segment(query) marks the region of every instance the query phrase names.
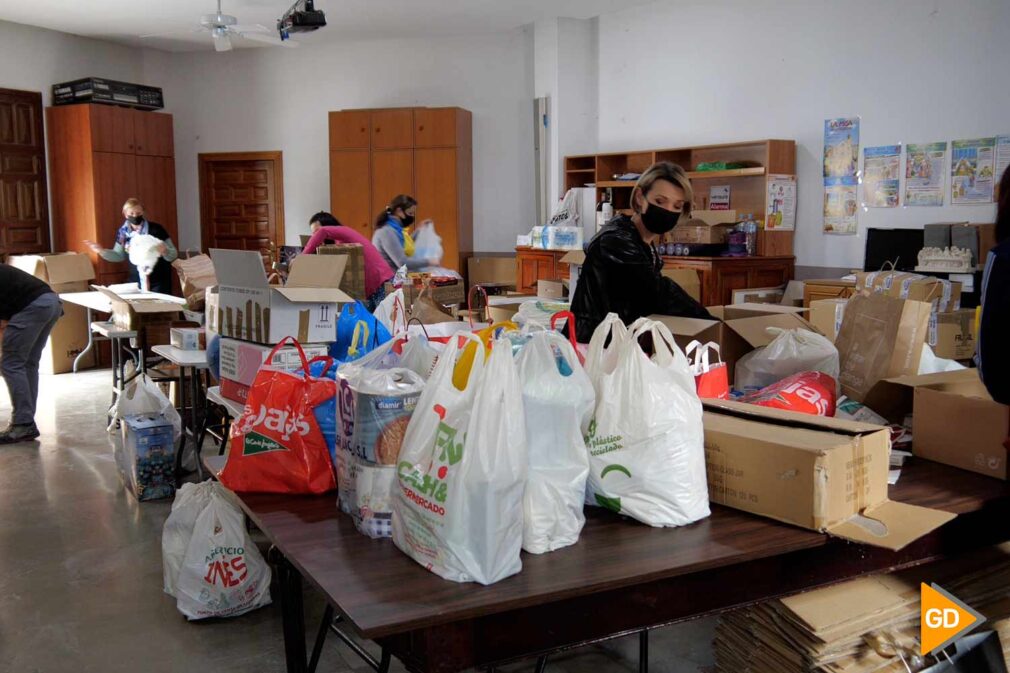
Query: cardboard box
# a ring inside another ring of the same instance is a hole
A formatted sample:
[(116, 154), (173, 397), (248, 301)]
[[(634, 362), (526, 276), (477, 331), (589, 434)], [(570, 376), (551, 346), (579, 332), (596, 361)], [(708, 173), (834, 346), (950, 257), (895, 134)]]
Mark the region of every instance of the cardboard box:
[(994, 401), (986, 390), (974, 368), (921, 377), (905, 382), (913, 392), (913, 451), (916, 456), (1001, 479), (1007, 479), (1007, 449), (1004, 443), (1010, 435), (1010, 408)]
[(798, 526), (869, 545), (898, 550), (956, 517), (952, 514), (887, 500), (890, 440), (889, 431), (881, 426), (814, 416), (727, 401), (704, 400), (705, 445), (710, 501)]
[(736, 210), (701, 210), (692, 212), (691, 218), (674, 228), (669, 238), (673, 243), (700, 244), (721, 244), (726, 243), (728, 235), (733, 229), (737, 222)]
[(364, 301), (368, 298), (366, 288), (363, 246), (359, 244), (333, 244), (317, 247), (316, 254), (324, 255), (344, 255), (347, 259), (345, 269), (339, 287), (342, 290), (354, 299)]
[(516, 260), (514, 256), (506, 257), (472, 257), (468, 259), (468, 282), (470, 286), (485, 284), (496, 285), (511, 285), (514, 289), (516, 281)]
[(537, 297), (543, 299), (558, 300), (567, 298), (567, 290), (564, 281), (540, 280), (539, 279)]
[(218, 287), (216, 285), (205, 290), (205, 325), (207, 332), (216, 335), (220, 333), (221, 312), (220, 308)]
[[(151, 292), (141, 292), (135, 283), (119, 286), (91, 286), (96, 290), (105, 295), (112, 304), (111, 322), (124, 330), (142, 331), (150, 325), (165, 324), (177, 319), (185, 304), (185, 300), (174, 296)], [(168, 328), (166, 327), (163, 335), (165, 340), (152, 340), (149, 345), (168, 343)]]
[(282, 287), (269, 285), (260, 254), (254, 251), (211, 249), (211, 255), (217, 272), (220, 309), (223, 315), (219, 328), (220, 335), (265, 344), (275, 344), (292, 335), (301, 343), (334, 341), (340, 306), (354, 301), (339, 288), (347, 260), (347, 256), (300, 255), (292, 262), (287, 284)]
[(125, 417), (122, 427), (123, 450), (116, 452), (116, 460), (124, 483), (140, 502), (171, 497), (175, 492), (175, 473), (174, 462), (175, 452), (174, 431), (171, 423), (160, 414), (139, 414)]
[(937, 357), (955, 360), (967, 360), (974, 357), (976, 346), (976, 336), (975, 309), (959, 309), (961, 310), (931, 314), (930, 318), (929, 343)]
[(686, 268), (664, 267), (661, 272), (663, 276), (669, 278), (679, 285), (687, 294), (700, 303), (701, 303), (701, 286), (699, 274), (695, 269)]
[(197, 351), (206, 349), (206, 331), (202, 328), (186, 327), (176, 328), (172, 327), (170, 331), (170, 345), (181, 350)]
[(680, 348), (686, 348), (691, 341), (714, 342), (720, 345), (720, 357), (727, 365), (730, 382), (735, 379), (735, 362), (747, 353), (759, 347), (767, 346), (775, 337), (766, 331), (769, 326), (784, 329), (804, 329), (816, 331), (812, 325), (797, 314), (800, 309), (775, 305), (740, 305), (742, 306), (709, 307), (710, 311), (716, 319), (711, 320), (654, 315), (648, 316), (666, 325), (671, 331)]
[[(463, 282), (458, 282), (448, 285), (430, 287), (429, 294), (435, 302), (444, 306), (453, 306), (465, 303), (467, 298)], [(421, 292), (421, 289), (412, 285), (405, 285), (402, 287), (405, 305), (408, 312)], [(388, 281), (385, 286), (387, 294), (391, 294), (397, 289)]]
[(834, 342), (840, 329), (848, 299), (844, 298), (835, 298), (811, 301), (809, 321), (824, 335)]
[[(253, 383), (258, 370), (267, 364), (284, 369), (295, 369), (301, 367), (302, 363), (297, 350), (294, 346), (285, 346), (278, 350), (271, 360), (270, 355), (275, 347), (223, 337), (220, 341), (220, 376), (250, 387)], [(328, 354), (328, 344), (301, 344), (307, 360)]]
[(961, 283), (908, 272), (885, 271), (887, 272), (861, 272), (856, 274), (856, 291), (870, 291), (881, 292), (893, 297), (917, 301), (934, 303), (936, 309), (941, 312), (959, 309), (962, 287)]
[(731, 304), (735, 305), (739, 304), (748, 303), (781, 304), (784, 296), (784, 288), (780, 286), (774, 287), (744, 289), (732, 291), (731, 300)]
[[(40, 255), (20, 255), (10, 256), (7, 263), (47, 282), (56, 294), (89, 291), (89, 283), (95, 276), (93, 265), (87, 255), (76, 253), (63, 253)], [(80, 305), (63, 302), (63, 316), (59, 319), (51, 332), (39, 362), (39, 372), (43, 374), (58, 374), (72, 371), (74, 360), (87, 346), (90, 327), (87, 320), (87, 309)], [(85, 368), (95, 365), (95, 354), (93, 350), (81, 363)]]
[(239, 403), (244, 405), (247, 401), (251, 386), (246, 384), (241, 383), (228, 378), (222, 377), (220, 380), (220, 394), (225, 398)]

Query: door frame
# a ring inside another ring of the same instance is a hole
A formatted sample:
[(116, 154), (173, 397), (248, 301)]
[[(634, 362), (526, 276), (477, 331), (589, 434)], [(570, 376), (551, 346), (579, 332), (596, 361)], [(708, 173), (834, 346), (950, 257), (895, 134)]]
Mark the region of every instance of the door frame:
[(277, 233), (274, 243), (279, 247), (285, 244), (284, 200), (283, 181), (283, 151), (263, 151), (254, 152), (198, 153), (198, 187), (200, 202), (200, 213), (201, 245), (203, 250), (209, 252), (209, 243), (205, 223), (210, 221), (209, 212), (210, 201), (206, 194), (208, 164), (217, 161), (274, 161), (275, 220)]

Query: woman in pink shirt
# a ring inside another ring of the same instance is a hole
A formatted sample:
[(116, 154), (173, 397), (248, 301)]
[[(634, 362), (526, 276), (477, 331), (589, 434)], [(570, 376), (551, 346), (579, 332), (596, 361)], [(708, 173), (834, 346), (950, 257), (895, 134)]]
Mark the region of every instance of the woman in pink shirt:
[(374, 311), (378, 305), (385, 297), (385, 283), (393, 278), (394, 270), (390, 268), (379, 251), (366, 237), (351, 228), (344, 226), (330, 213), (321, 210), (310, 218), (310, 227), (313, 234), (304, 248), (302, 254), (311, 254), (326, 241), (333, 241), (344, 244), (360, 244), (363, 250), (365, 281), (367, 299), (365, 303), (369, 311)]

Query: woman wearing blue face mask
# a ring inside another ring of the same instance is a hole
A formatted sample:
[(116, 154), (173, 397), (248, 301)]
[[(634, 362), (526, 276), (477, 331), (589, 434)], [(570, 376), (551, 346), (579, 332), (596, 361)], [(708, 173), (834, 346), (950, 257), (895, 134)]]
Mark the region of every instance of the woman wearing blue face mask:
[(709, 312), (673, 281), (660, 274), (664, 264), (655, 246), (661, 237), (673, 229), (681, 218), (687, 219), (690, 213), (693, 192), (689, 179), (681, 167), (669, 162), (658, 162), (642, 174), (631, 194), (632, 215), (614, 217), (589, 243), (571, 308), (576, 318), (576, 336), (579, 343), (588, 343), (595, 329), (609, 312), (617, 313), (627, 325), (639, 318), (653, 314), (711, 319)]
[[(385, 260), (394, 271), (405, 265), (410, 270), (417, 270), (438, 264), (440, 261), (414, 257), (414, 243), (409, 230), (415, 221), (417, 201), (409, 195), (402, 194), (395, 197), (383, 212), (378, 215), (375, 222), (372, 243), (379, 251)], [(422, 225), (430, 224), (431, 220), (425, 220)]]
[(89, 248), (108, 262), (127, 262), (129, 266), (128, 282), (140, 283), (138, 268), (129, 259), (129, 248), (131, 239), (137, 235), (149, 234), (162, 241), (159, 250), (161, 257), (153, 269), (148, 279), (150, 291), (166, 294), (172, 294), (172, 280), (171, 263), (179, 256), (169, 234), (162, 225), (147, 220), (143, 206), (137, 198), (130, 198), (125, 203), (122, 210), (125, 221), (117, 232), (115, 244), (112, 249), (105, 249), (94, 241), (84, 241)]

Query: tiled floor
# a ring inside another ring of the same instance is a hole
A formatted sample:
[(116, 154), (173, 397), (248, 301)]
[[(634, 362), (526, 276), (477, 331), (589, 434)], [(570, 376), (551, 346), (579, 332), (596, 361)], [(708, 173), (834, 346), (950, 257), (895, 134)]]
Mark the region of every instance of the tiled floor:
[[(37, 421), (43, 434), (39, 441), (0, 447), (0, 673), (137, 673), (211, 671), (215, 673), (284, 671), (280, 613), (276, 605), (233, 619), (209, 623), (188, 623), (176, 610), (173, 599), (162, 592), (161, 530), (172, 504), (168, 501), (138, 504), (120, 485), (104, 427), (110, 380), (108, 371), (43, 378)], [(712, 619), (654, 631), (650, 645), (651, 670), (657, 673), (695, 673), (711, 666)], [(637, 670), (638, 639), (632, 636), (597, 647), (584, 648), (552, 657), (547, 671), (608, 673)], [(367, 666), (331, 637), (323, 654), (319, 671), (367, 671)], [(307, 625), (313, 631), (323, 608), (319, 596), (306, 590)], [(0, 392), (0, 424), (6, 424), (10, 408), (5, 389)], [(505, 666), (504, 671), (532, 671), (532, 660)]]

